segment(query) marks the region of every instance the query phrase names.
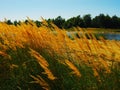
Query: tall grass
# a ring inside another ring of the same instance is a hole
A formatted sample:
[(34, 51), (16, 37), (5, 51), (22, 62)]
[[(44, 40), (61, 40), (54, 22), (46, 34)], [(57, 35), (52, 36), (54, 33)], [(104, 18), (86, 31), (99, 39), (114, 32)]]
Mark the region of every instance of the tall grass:
[[(78, 38), (73, 34), (71, 34), (72, 38), (72, 39), (67, 35), (67, 31), (65, 29), (61, 29), (51, 23), (49, 25), (44, 19), (41, 26), (41, 27), (38, 28), (30, 19), (29, 20), (28, 24), (22, 23), (21, 21), (21, 24), (17, 26), (12, 25), (8, 25), (5, 23), (1, 22), (0, 25), (0, 89), (3, 90), (17, 90), (15, 89), (22, 90), (42, 90), (40, 89), (47, 90), (83, 90), (81, 89), (88, 90), (117, 90), (120, 88), (119, 83), (120, 85), (120, 41), (110, 40), (106, 40), (101, 37), (98, 41), (96, 38), (92, 33), (82, 29), (78, 27), (74, 28), (75, 30), (78, 34), (76, 34), (80, 37)], [(87, 38), (86, 36), (87, 33)]]

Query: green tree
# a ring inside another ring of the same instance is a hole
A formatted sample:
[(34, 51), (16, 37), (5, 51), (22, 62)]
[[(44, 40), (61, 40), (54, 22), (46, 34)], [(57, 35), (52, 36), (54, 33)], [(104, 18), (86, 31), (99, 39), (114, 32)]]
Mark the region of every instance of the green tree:
[(89, 14), (86, 15), (85, 16), (84, 14), (83, 19), (85, 23), (86, 28), (87, 27), (91, 27), (91, 23), (92, 19), (91, 21), (91, 15)]
[(59, 28), (63, 28), (65, 22), (65, 18), (64, 20), (61, 16), (58, 16), (58, 17), (52, 20), (54, 24), (58, 26)]
[(107, 28), (112, 28), (112, 21), (110, 16), (108, 15), (106, 15), (104, 21), (104, 27)]
[(120, 28), (120, 25), (119, 27), (120, 23), (119, 25), (120, 21), (120, 20), (115, 14), (112, 18), (112, 28)]
[(79, 16), (73, 17), (69, 19), (65, 22), (65, 28), (69, 28), (78, 26), (81, 27), (85, 27), (85, 24), (83, 20), (80, 16), (81, 15), (77, 15)]
[(95, 28), (99, 28), (100, 27), (100, 23), (99, 16), (97, 16), (93, 18), (91, 24), (91, 26)]
[(12, 25), (13, 24), (11, 20), (7, 20), (6, 22), (8, 25)]
[(37, 27), (40, 27), (41, 26), (41, 22), (37, 20), (36, 19), (35, 23)]

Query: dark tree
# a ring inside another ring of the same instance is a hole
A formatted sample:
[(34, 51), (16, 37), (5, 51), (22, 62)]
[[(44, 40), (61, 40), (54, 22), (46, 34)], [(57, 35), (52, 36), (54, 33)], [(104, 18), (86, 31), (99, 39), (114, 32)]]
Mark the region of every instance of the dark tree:
[(35, 23), (37, 27), (40, 27), (41, 26), (41, 22), (37, 20), (36, 19)]
[(83, 19), (85, 23), (85, 27), (91, 27), (91, 23), (92, 19), (91, 21), (91, 15), (89, 14), (86, 15), (85, 16), (84, 14)]
[(115, 14), (112, 18), (112, 28), (119, 28), (120, 26), (120, 20)]
[(65, 18), (64, 20), (61, 16), (58, 16), (58, 17), (52, 20), (54, 24), (58, 26), (59, 28), (63, 28), (65, 22)]
[[(51, 22), (52, 22), (57, 26), (60, 28), (64, 28), (66, 29), (79, 26), (80, 27), (85, 28), (83, 27), (87, 28), (91, 27), (96, 28), (116, 28), (114, 29), (118, 28), (116, 29), (120, 28), (120, 17), (118, 17), (115, 15), (111, 17), (109, 15), (99, 14), (100, 15), (93, 17), (95, 18), (91, 18), (91, 15), (89, 14), (87, 14), (82, 17), (79, 15), (75, 17), (72, 17), (66, 20), (60, 16), (58, 16), (58, 17), (54, 19), (50, 19), (50, 18), (46, 20), (48, 23), (49, 27), (52, 27)], [(41, 22), (37, 20), (36, 21), (30, 20), (29, 22), (29, 18), (28, 20), (25, 20), (24, 23), (29, 24), (33, 26), (33, 23), (36, 24), (37, 27), (40, 27), (42, 23), (43, 22)], [(21, 21), (18, 22), (16, 19), (13, 23), (11, 20), (4, 19), (6, 20), (4, 22), (8, 24), (8, 25), (12, 25), (14, 24), (16, 26), (21, 24)]]
[(15, 27), (16, 26), (17, 26), (18, 23), (16, 19), (14, 22)]
[(79, 16), (73, 17), (69, 19), (65, 22), (65, 28), (69, 28), (78, 26), (81, 27), (85, 27), (85, 24), (83, 20), (80, 16), (81, 15), (77, 15)]
[(100, 28), (100, 23), (99, 16), (96, 16), (96, 17), (92, 19), (91, 26), (95, 28)]
[(105, 28), (105, 15), (103, 14), (101, 14), (97, 17), (99, 17), (99, 20), (100, 28)]
[(24, 22), (25, 24), (29, 24), (27, 23), (30, 21), (26, 20)]
[(8, 25), (12, 25), (13, 24), (11, 20), (7, 20), (6, 22)]
[(107, 28), (112, 28), (112, 21), (110, 16), (108, 15), (106, 15), (104, 21), (104, 27)]
[(15, 26), (20, 25), (21, 21), (19, 21), (15, 20), (13, 23)]
[(84, 21), (80, 16), (80, 15), (76, 17), (77, 26), (81, 27), (85, 27), (85, 22)]

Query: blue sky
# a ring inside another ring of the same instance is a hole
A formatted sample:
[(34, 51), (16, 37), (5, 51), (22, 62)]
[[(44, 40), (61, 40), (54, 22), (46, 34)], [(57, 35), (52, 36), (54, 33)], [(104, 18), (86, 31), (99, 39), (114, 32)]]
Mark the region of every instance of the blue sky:
[(48, 19), (49, 18), (54, 18), (60, 15), (60, 16), (67, 19), (74, 16), (80, 15), (82, 16), (86, 14), (91, 14), (92, 16), (93, 17), (100, 14), (100, 13), (109, 14), (110, 16), (117, 15), (119, 18), (120, 16), (120, 0), (0, 0), (0, 20), (4, 20), (4, 18), (10, 19), (13, 20), (22, 20), (26, 19), (27, 16), (35, 20), (40, 19), (41, 15), (44, 18)]

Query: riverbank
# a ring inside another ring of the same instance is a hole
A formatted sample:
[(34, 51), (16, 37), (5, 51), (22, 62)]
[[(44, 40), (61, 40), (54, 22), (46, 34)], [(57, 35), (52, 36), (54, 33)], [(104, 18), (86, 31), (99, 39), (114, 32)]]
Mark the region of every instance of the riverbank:
[[(98, 32), (102, 33), (107, 32), (116, 33), (120, 33), (120, 29), (112, 29), (100, 28), (82, 28), (80, 29), (85, 30), (89, 32), (100, 33)], [(75, 28), (69, 28), (71, 29), (67, 29), (67, 31), (76, 31)]]
[(120, 29), (111, 29), (97, 28), (82, 28), (76, 29), (78, 28), (72, 28), (71, 30), (67, 30), (69, 31), (67, 32), (69, 37), (72, 38), (72, 34), (73, 36), (77, 36), (79, 39), (82, 35), (82, 33), (86, 33), (85, 34), (88, 39), (90, 38), (89, 35), (92, 34), (98, 39), (101, 37), (105, 38), (103, 39), (114, 40), (120, 40)]

